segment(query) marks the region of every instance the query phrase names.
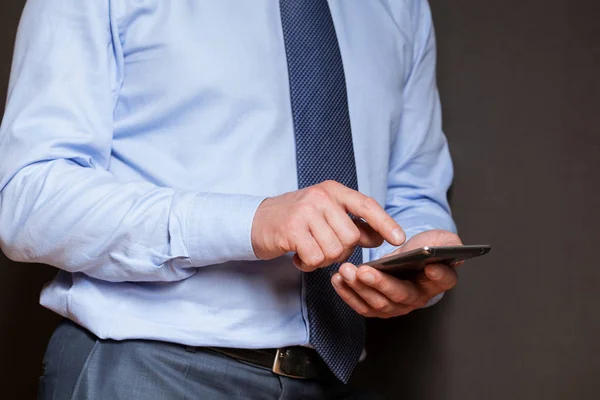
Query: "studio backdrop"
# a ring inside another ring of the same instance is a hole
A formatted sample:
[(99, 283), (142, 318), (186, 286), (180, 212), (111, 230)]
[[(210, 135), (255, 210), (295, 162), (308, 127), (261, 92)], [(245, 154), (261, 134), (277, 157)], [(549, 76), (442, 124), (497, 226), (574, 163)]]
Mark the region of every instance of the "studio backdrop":
[[(460, 283), (439, 305), (401, 318), (369, 322), (368, 358), (360, 367), (351, 384), (376, 388), (391, 399), (448, 400), (563, 399), (600, 399), (600, 112), (600, 4), (592, 0), (431, 0), (438, 39), (438, 80), (444, 112), (444, 126), (454, 159), (456, 176), (452, 194), (453, 211), (464, 243), (492, 243), (491, 254), (460, 267)], [(37, 304), (41, 286), (56, 273), (48, 266), (17, 264), (0, 255), (0, 377), (3, 399), (34, 399), (44, 349), (58, 318)], [(15, 33), (24, 0), (10, 0), (0, 3), (0, 98), (5, 99)]]

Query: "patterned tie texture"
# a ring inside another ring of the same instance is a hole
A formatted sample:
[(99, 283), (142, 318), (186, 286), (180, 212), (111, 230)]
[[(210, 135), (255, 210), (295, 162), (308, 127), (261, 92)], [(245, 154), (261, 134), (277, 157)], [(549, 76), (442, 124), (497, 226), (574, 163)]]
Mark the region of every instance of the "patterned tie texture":
[[(327, 0), (280, 0), (280, 9), (288, 67), (291, 101), (295, 135), (299, 187), (304, 188), (329, 180), (334, 180), (358, 191), (357, 179), (344, 71), (335, 29)], [(365, 342), (365, 327), (364, 318), (351, 309), (337, 294), (330, 283), (331, 276), (336, 273), (340, 265), (336, 264), (302, 275), (307, 304), (310, 342), (339, 380), (347, 383), (358, 361)], [(348, 261), (356, 265), (362, 264), (362, 251), (357, 247)]]

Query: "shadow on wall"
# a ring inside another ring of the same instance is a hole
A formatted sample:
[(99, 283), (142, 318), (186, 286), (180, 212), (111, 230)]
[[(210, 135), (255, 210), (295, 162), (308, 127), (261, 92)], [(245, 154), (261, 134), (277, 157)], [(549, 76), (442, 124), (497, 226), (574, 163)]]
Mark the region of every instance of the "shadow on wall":
[(442, 314), (452, 307), (452, 295), (450, 291), (441, 302), (431, 308), (415, 311), (403, 317), (384, 320), (374, 319), (369, 319), (367, 323), (367, 347), (368, 357), (364, 362), (360, 363), (351, 381), (351, 385), (374, 390), (388, 399), (420, 399), (429, 398), (427, 394), (433, 391), (436, 385), (444, 386), (444, 374), (432, 375), (441, 370), (434, 367), (442, 361), (438, 358), (442, 355)]

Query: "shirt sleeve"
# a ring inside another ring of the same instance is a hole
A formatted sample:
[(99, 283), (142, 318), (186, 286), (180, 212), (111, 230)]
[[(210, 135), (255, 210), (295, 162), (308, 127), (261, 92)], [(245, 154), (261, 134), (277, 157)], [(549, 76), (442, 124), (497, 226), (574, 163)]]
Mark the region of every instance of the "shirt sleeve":
[(0, 246), (7, 256), (16, 261), (46, 263), (71, 272), (82, 272), (92, 277), (108, 281), (172, 281), (184, 279), (194, 273), (197, 267), (233, 260), (255, 260), (250, 234), (254, 213), (264, 197), (194, 192), (157, 186), (145, 181), (120, 181), (108, 171), (113, 135), (113, 113), (123, 75), (122, 52), (110, 0), (28, 0), (23, 13), (16, 42), (8, 99), (0, 133)]
[[(456, 228), (452, 218), (447, 198), (447, 192), (453, 179), (453, 167), (446, 139), (441, 127), (441, 108), (436, 83), (436, 45), (430, 8), (426, 0), (412, 1), (413, 29), (413, 57), (412, 64), (405, 83), (403, 94), (403, 108), (398, 132), (392, 144), (385, 209), (404, 229), (408, 238), (426, 230), (441, 229), (455, 232)], [(385, 242), (382, 246), (371, 250), (370, 259), (377, 259), (391, 252), (396, 248)]]

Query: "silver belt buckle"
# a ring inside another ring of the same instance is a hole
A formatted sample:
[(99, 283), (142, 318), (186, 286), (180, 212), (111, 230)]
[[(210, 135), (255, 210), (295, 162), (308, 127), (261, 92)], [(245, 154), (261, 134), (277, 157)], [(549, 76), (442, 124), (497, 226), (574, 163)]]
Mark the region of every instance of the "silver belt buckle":
[(277, 348), (276, 353), (272, 370), (275, 374), (298, 379), (305, 379), (304, 377), (290, 374), (286, 372), (282, 369), (282, 365), (284, 361), (289, 355), (290, 351), (284, 348)]

